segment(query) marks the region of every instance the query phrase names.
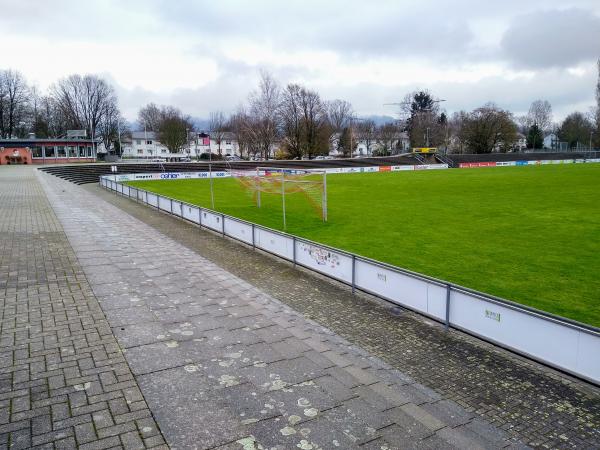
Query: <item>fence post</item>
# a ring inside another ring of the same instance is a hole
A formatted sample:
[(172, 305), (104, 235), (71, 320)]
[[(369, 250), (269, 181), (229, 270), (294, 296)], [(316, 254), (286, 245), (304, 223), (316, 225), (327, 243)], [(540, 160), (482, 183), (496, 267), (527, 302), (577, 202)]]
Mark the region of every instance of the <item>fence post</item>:
[(253, 222), (252, 225), (252, 247), (254, 251), (256, 249), (255, 244), (255, 226)]
[(198, 208), (199, 212), (199, 225), (201, 229), (202, 227), (202, 208), (200, 207)]
[(174, 200), (170, 199), (170, 213), (173, 214), (173, 201)]
[(225, 218), (224, 214), (221, 214), (222, 222), (222, 235), (224, 238), (225, 234)]
[(352, 256), (352, 292), (354, 295), (355, 291), (355, 268), (356, 258), (354, 254)]
[(293, 266), (295, 269), (296, 265), (296, 238), (295, 236), (291, 236), (293, 237)]
[(451, 288), (450, 284), (447, 285), (447, 286), (446, 303), (445, 324), (445, 331), (449, 330), (449, 329), (450, 306)]

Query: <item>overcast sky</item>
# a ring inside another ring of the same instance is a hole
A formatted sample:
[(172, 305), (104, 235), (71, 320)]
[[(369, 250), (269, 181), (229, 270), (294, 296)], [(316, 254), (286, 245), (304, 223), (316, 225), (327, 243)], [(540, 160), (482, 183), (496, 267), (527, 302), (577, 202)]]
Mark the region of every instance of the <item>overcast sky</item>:
[(594, 103), (594, 88), (597, 75), (595, 61), (600, 55), (600, 1), (554, 0), (353, 1), (313, 0), (260, 1), (120, 0), (0, 0), (0, 67), (20, 70), (29, 81), (44, 89), (59, 78), (75, 73), (97, 73), (108, 79), (116, 89), (124, 116), (134, 120), (140, 106), (148, 102), (176, 105), (192, 116), (207, 117), (210, 111), (232, 112), (256, 86), (261, 67), (269, 71), (283, 84), (296, 81), (319, 91), (325, 99), (342, 98), (350, 101), (359, 115), (382, 114), (394, 115), (397, 110), (382, 103), (399, 101), (413, 89), (426, 88), (447, 101), (444, 105), (449, 112), (475, 108), (490, 100), (518, 114), (525, 112), (534, 99), (550, 100), (556, 120), (575, 110), (587, 112)]

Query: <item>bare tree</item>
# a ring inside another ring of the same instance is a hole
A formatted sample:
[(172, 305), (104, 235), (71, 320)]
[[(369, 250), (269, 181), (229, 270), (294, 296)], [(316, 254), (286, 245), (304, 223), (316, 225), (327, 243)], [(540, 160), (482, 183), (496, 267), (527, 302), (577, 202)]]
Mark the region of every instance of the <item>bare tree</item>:
[(140, 131), (146, 130), (147, 131), (158, 131), (161, 123), (164, 117), (164, 107), (160, 107), (153, 103), (150, 103), (140, 109), (138, 113), (138, 122)]
[(398, 147), (399, 143), (400, 133), (399, 129), (396, 124), (392, 123), (382, 124), (376, 131), (377, 141), (379, 147), (377, 151), (377, 156), (387, 156), (394, 153), (394, 150)]
[(303, 139), (304, 115), (301, 104), (302, 88), (299, 84), (289, 84), (283, 91), (281, 96), (282, 98), (280, 108), (282, 130), (285, 137), (285, 144), (288, 155), (291, 158), (301, 157), (303, 150)]
[(10, 138), (17, 133), (21, 135), (24, 131), (24, 122), (27, 118), (28, 99), (29, 89), (25, 80), (19, 71), (7, 70), (5, 71), (0, 71), (0, 135), (5, 138)]
[(492, 103), (488, 103), (470, 113), (466, 119), (462, 130), (464, 141), (469, 150), (475, 153), (489, 153), (495, 151), (506, 151), (512, 147), (516, 139), (517, 127), (513, 120), (510, 112), (501, 109)]
[(244, 108), (240, 106), (236, 112), (230, 117), (228, 126), (236, 136), (241, 157), (250, 157), (256, 152), (253, 150), (257, 148), (257, 138), (253, 124), (250, 117), (247, 113)]
[(178, 153), (189, 143), (189, 131), (193, 131), (193, 125), (190, 117), (184, 115), (175, 107), (161, 107), (162, 117), (158, 131), (158, 137), (161, 143), (167, 147), (170, 153)]
[(120, 138), (123, 138), (124, 134), (128, 131), (125, 119), (121, 115), (115, 104), (108, 104), (98, 127), (99, 134), (106, 149), (108, 151), (113, 147), (120, 157), (122, 153), (122, 148), (120, 148)]
[(466, 148), (465, 146), (467, 139), (467, 133), (466, 135), (467, 128), (466, 126), (469, 119), (469, 114), (465, 111), (460, 111), (453, 113), (448, 123), (449, 138), (448, 147), (448, 153), (464, 153)]
[(319, 94), (315, 91), (304, 88), (301, 91), (300, 103), (303, 114), (304, 130), (303, 154), (311, 158), (318, 154), (326, 153), (328, 149), (328, 141), (329, 136), (326, 136), (327, 143), (324, 145), (324, 137), (327, 127), (327, 113), (324, 105), (320, 98)]
[(225, 136), (226, 128), (226, 120), (224, 114), (220, 111), (215, 112), (211, 112), (209, 120), (210, 136), (216, 141), (218, 148), (218, 153), (220, 156), (222, 155), (221, 144)]
[(367, 150), (367, 154), (369, 157), (372, 153), (372, 148), (376, 141), (377, 136), (377, 132), (375, 122), (372, 120), (364, 120), (359, 122), (357, 126), (357, 131), (358, 139), (364, 142)]
[(328, 150), (330, 137), (326, 107), (317, 92), (296, 84), (289, 84), (281, 95), (280, 115), (282, 127), (286, 142), (287, 151), (290, 157), (296, 157), (307, 156), (311, 158), (315, 155), (324, 153)]
[(280, 102), (280, 88), (274, 78), (267, 71), (261, 71), (261, 77), (258, 89), (250, 94), (249, 101), (249, 113), (255, 129), (257, 149), (263, 158), (267, 158), (278, 137), (278, 110)]
[(535, 125), (544, 132), (546, 132), (550, 130), (552, 123), (552, 108), (550, 103), (546, 100), (535, 100), (530, 106), (528, 113), (525, 120), (525, 125), (529, 128)]
[(56, 105), (64, 116), (69, 128), (76, 129), (88, 129), (90, 136), (102, 138), (99, 128), (101, 122), (106, 114), (114, 108), (118, 109), (116, 96), (113, 88), (104, 80), (95, 75), (72, 75), (58, 81), (51, 89), (51, 94)]
[(593, 137), (595, 149), (600, 147), (600, 57), (597, 61), (598, 77), (596, 87), (596, 98), (595, 121), (595, 128)]
[(354, 115), (353, 107), (350, 103), (344, 100), (336, 99), (327, 103), (327, 111), (329, 123), (333, 131), (333, 132), (340, 133), (344, 127), (348, 126), (351, 119)]
[(357, 141), (352, 136), (352, 129), (348, 126), (344, 127), (339, 135), (339, 138), (337, 144), (337, 150), (343, 153), (343, 157), (351, 157), (356, 149), (357, 145)]

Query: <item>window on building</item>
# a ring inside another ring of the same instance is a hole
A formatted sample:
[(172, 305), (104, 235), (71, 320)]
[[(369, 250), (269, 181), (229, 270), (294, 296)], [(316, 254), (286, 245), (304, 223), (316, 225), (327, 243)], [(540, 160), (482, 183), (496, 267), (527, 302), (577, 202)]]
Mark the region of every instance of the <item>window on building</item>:
[(141, 144), (141, 140), (136, 140), (137, 145), (140, 145)]
[(147, 140), (146, 143), (148, 145), (152, 145), (152, 140)]
[(143, 149), (137, 149), (137, 154), (139, 155), (143, 154)]
[(226, 141), (226, 145), (231, 145), (231, 141)]
[(92, 157), (93, 155), (93, 148), (90, 146), (88, 146), (87, 149), (87, 155), (88, 157)]
[(45, 146), (44, 149), (44, 153), (46, 158), (54, 158), (55, 156), (55, 147), (53, 146)]
[(66, 150), (65, 146), (57, 146), (57, 157), (62, 158), (66, 157)]
[(79, 156), (81, 157), (85, 157), (86, 155), (86, 153), (85, 146), (79, 146)]
[(161, 152), (163, 153), (167, 153), (167, 150), (166, 149), (162, 149)]
[(33, 146), (31, 149), (33, 158), (41, 158), (42, 156), (42, 147), (40, 146)]

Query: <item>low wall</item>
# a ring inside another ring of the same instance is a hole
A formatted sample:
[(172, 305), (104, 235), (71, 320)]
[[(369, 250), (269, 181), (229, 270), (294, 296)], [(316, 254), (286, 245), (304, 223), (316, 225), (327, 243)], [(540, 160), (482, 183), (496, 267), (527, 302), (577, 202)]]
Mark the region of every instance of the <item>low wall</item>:
[(351, 286), (353, 290), (358, 289), (423, 314), (436, 320), (506, 348), (594, 383), (600, 385), (600, 329), (563, 318), (457, 285), (366, 258), (200, 207), (123, 184), (114, 180), (115, 176), (105, 176), (100, 179), (101, 186), (125, 196), (252, 246)]

